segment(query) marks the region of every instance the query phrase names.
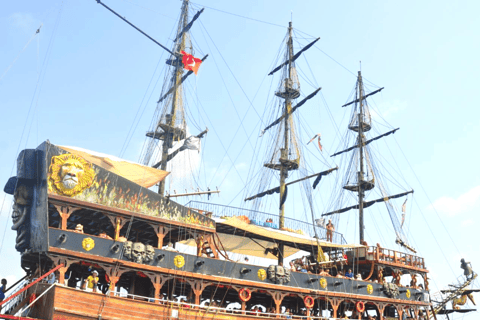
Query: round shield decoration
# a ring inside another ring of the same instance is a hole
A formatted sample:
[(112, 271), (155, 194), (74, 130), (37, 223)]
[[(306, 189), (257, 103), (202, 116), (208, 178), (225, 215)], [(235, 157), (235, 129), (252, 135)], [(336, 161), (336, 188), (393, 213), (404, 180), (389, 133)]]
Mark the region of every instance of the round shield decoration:
[(177, 268), (182, 268), (184, 266), (185, 262), (185, 260), (183, 256), (180, 255), (176, 255), (174, 259), (174, 263)]
[(84, 238), (82, 242), (82, 246), (84, 250), (89, 251), (93, 249), (95, 245), (95, 241), (92, 238), (88, 237), (89, 238)]

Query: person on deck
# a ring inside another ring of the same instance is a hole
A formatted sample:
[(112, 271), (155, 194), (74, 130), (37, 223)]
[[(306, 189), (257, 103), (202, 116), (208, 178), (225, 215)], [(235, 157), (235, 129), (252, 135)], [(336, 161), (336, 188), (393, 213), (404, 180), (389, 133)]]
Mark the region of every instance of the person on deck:
[(345, 277), (348, 278), (353, 279), (354, 275), (351, 269), (347, 269), (349, 270), (345, 273)]
[(98, 271), (94, 270), (90, 276), (85, 280), (87, 289), (89, 291), (97, 292), (97, 286), (99, 279), (98, 275)]
[(169, 242), (167, 246), (163, 248), (164, 250), (178, 252), (173, 246), (173, 243), (171, 242)]
[(0, 302), (4, 300), (5, 296), (6, 289), (7, 283), (7, 281), (4, 277), (1, 281), (0, 292)]
[(326, 226), (327, 231), (326, 234), (326, 240), (332, 242), (333, 242), (333, 231), (335, 231), (335, 229), (331, 219), (329, 219), (329, 221), (327, 225)]
[(328, 269), (322, 269), (322, 270), (319, 275), (322, 276), (331, 276), (329, 273)]
[(109, 239), (109, 240), (113, 240), (112, 237), (109, 236), (106, 232), (102, 230), (103, 231), (100, 231), (98, 236), (102, 238)]

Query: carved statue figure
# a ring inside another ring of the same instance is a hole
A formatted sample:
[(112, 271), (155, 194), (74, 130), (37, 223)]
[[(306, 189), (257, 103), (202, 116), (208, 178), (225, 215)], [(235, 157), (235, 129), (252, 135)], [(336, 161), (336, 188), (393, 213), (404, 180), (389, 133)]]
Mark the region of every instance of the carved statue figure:
[(395, 281), (395, 283), (398, 287), (400, 284), (401, 278), (402, 272), (403, 271), (399, 270), (393, 274)]
[(145, 246), (144, 244), (139, 242), (135, 242), (134, 244), (133, 242), (132, 254), (131, 261), (138, 263), (143, 263), (146, 254), (145, 250)]
[(32, 194), (32, 190), (28, 186), (22, 185), (18, 185), (14, 193), (14, 203), (12, 207), (12, 218), (13, 224), (11, 229), (17, 231), (16, 243), (15, 247), (17, 251), (22, 252), (26, 250), (29, 246), (29, 242), (30, 238), (29, 229), (30, 224), (29, 217), (29, 211), (31, 206)]
[(145, 262), (147, 263), (154, 260), (155, 255), (155, 251), (154, 247), (150, 245), (146, 245), (145, 249), (146, 251), (146, 253), (144, 261)]
[(461, 266), (460, 266), (464, 271), (464, 275), (466, 276), (467, 280), (472, 278), (474, 275), (474, 273), (471, 267), (471, 263), (469, 262), (465, 262), (465, 261), (462, 257), (461, 262)]
[(203, 235), (198, 235), (196, 238), (197, 252), (197, 256), (202, 256), (204, 243), (204, 239)]
[(474, 302), (473, 294), (471, 293), (464, 293), (458, 298), (456, 298), (452, 300), (452, 308), (455, 310), (457, 310), (461, 308), (458, 306), (462, 306), (465, 305), (467, 301), (467, 296), (473, 304), (476, 305), (475, 300)]
[(133, 245), (132, 241), (127, 241), (125, 242), (124, 243), (123, 256), (128, 259), (131, 260), (132, 258), (132, 249)]
[(286, 283), (290, 282), (290, 271), (282, 266), (272, 265), (270, 265), (267, 270), (267, 276), (269, 280), (275, 283), (280, 284)]
[(417, 281), (416, 276), (413, 272), (411, 275), (410, 287), (416, 289), (417, 287)]
[(378, 283), (382, 284), (384, 283), (383, 268), (379, 267), (378, 271), (377, 278)]
[(427, 275), (426, 274), (423, 276), (424, 282), (424, 283), (425, 288), (423, 288), (427, 291), (429, 291), (429, 283)]
[(90, 163), (78, 156), (71, 154), (64, 154), (62, 155), (52, 157), (51, 164), (49, 170), (48, 182), (49, 190), (61, 195), (74, 196), (81, 193), (92, 185), (95, 175), (95, 173)]

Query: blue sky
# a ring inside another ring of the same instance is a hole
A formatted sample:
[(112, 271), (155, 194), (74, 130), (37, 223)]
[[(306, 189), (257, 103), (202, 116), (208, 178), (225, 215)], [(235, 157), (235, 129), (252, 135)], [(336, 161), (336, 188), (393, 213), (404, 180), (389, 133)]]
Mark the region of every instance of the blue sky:
[[(197, 56), (211, 55), (187, 85), (188, 97), (193, 101), (187, 118), (192, 132), (196, 133), (208, 126), (210, 130), (203, 146), (200, 186), (222, 189), (221, 194), (210, 201), (242, 207), (257, 138), (262, 123), (259, 116), (263, 115), (278, 81), (266, 76), (272, 68), (291, 17), (296, 31), (296, 50), (318, 36), (322, 39), (297, 62), (307, 79), (301, 84), (304, 96), (320, 85), (323, 91), (301, 112), (312, 132), (321, 132), (326, 154), (315, 156), (323, 161), (314, 169), (322, 170), (337, 163), (326, 155), (338, 150), (339, 139), (331, 119), (344, 131), (345, 121), (349, 114), (341, 105), (346, 102), (355, 83), (355, 76), (361, 60), (362, 74), (373, 86), (386, 87), (375, 99), (374, 109), (393, 127), (402, 128), (388, 141), (406, 187), (415, 189), (406, 223), (415, 246), (426, 260), (436, 285), (442, 287), (460, 275), (459, 261), (462, 256), (480, 270), (480, 248), (478, 232), (480, 201), (480, 168), (477, 164), (480, 113), (476, 94), (480, 80), (478, 3), (473, 1), (361, 1), (261, 1), (246, 0), (240, 2), (208, 1), (191, 3), (196, 9), (205, 6), (205, 11), (192, 29)], [(55, 144), (76, 146), (138, 161), (141, 154), (145, 133), (149, 128), (161, 86), (161, 73), (166, 55), (161, 49), (92, 0), (88, 1), (26, 1), (5, 3), (0, 14), (0, 110), (0, 151), (2, 155), (0, 183), (4, 184), (14, 169), (16, 155), (22, 148), (33, 148), (46, 139)], [(160, 42), (169, 46), (180, 8), (181, 1), (104, 1)], [(0, 276), (19, 277), (19, 255), (13, 250), (14, 233), (10, 229), (11, 196), (2, 197), (0, 223), (3, 240), (0, 254), (4, 262), (0, 268)], [(374, 227), (366, 227), (367, 240), (373, 244), (386, 237), (380, 225), (385, 219), (371, 216)], [(358, 240), (354, 234), (356, 217), (353, 213), (337, 227), (351, 241)], [(317, 202), (329, 201), (328, 190), (331, 182), (326, 181), (324, 190), (314, 194)], [(41, 32), (24, 48), (42, 23)], [(463, 317), (473, 320), (475, 314)]]

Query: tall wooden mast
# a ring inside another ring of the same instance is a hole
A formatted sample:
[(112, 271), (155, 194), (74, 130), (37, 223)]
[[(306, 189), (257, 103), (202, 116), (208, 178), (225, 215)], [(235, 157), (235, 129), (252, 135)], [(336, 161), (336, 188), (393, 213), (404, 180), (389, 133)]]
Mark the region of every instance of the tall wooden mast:
[[(289, 170), (287, 162), (282, 162), (282, 159), (288, 159), (289, 147), (289, 141), (288, 137), (290, 112), (292, 107), (292, 100), (290, 95), (285, 95), (284, 110), (284, 146), (281, 150), (280, 163), (281, 164), (280, 171), (280, 197), (279, 220), (279, 229), (284, 228), (285, 214), (284, 206), (286, 201), (282, 201), (285, 195), (285, 185)], [(288, 85), (293, 83), (292, 74), (292, 60), (293, 54), (292, 31), (292, 22), (289, 22), (289, 26), (288, 33), (289, 31), (288, 46), (288, 78), (284, 80), (287, 91), (288, 89)], [(279, 265), (283, 265), (284, 247), (282, 242), (279, 246), (279, 252), (278, 257)]]
[[(172, 147), (173, 141), (176, 140), (175, 131), (176, 114), (180, 104), (182, 104), (181, 96), (182, 84), (183, 66), (181, 63), (177, 62), (175, 66), (175, 70), (172, 77), (173, 89), (173, 96), (171, 108), (171, 112), (165, 116), (165, 121), (166, 123), (162, 151), (162, 155), (160, 169), (165, 171), (167, 167), (168, 150)], [(182, 12), (180, 22), (182, 29), (186, 29), (188, 22), (188, 12), (189, 0), (183, 0)], [(177, 39), (176, 50), (174, 50), (178, 53), (185, 50), (185, 45), (187, 33), (183, 31), (181, 37)], [(165, 179), (159, 183), (158, 193), (164, 196), (165, 190)]]
[[(304, 180), (329, 174), (336, 169), (329, 170), (315, 174), (290, 182), (286, 182), (289, 175), (289, 171), (298, 170), (301, 156), (292, 115), (295, 111), (312, 98), (319, 92), (321, 88), (316, 89), (316, 90), (292, 107), (292, 102), (300, 96), (300, 85), (295, 68), (295, 60), (304, 52), (314, 45), (321, 38), (317, 38), (295, 54), (293, 48), (293, 31), (292, 22), (289, 22), (288, 33), (286, 44), (285, 61), (271, 71), (269, 75), (281, 70), (283, 71), (283, 77), (280, 83), (279, 88), (275, 95), (284, 100), (280, 104), (282, 109), (281, 116), (274, 121), (262, 130), (262, 135), (268, 130), (278, 125), (278, 129), (274, 139), (275, 144), (272, 150), (272, 155), (268, 162), (264, 164), (266, 168), (279, 171), (280, 185), (272, 189), (266, 190), (260, 188), (259, 193), (253, 196), (246, 198), (245, 201), (248, 201), (260, 198), (268, 194), (280, 193), (279, 216), (279, 229), (285, 229), (285, 203), (287, 195), (287, 186)], [(284, 243), (278, 243), (278, 264), (283, 266), (284, 250)], [(266, 182), (262, 181), (261, 186), (267, 186)]]
[(364, 121), (363, 110), (363, 85), (362, 80), (361, 71), (358, 71), (358, 76), (357, 87), (359, 100), (358, 129), (358, 139), (360, 163), (360, 166), (358, 174), (358, 187), (359, 209), (359, 229), (360, 243), (364, 242), (364, 217), (363, 213), (364, 191), (364, 156), (363, 152), (364, 144), (363, 125)]
[(389, 215), (394, 227), (397, 238), (396, 242), (408, 249), (414, 251), (407, 243), (405, 234), (402, 229), (394, 208), (388, 200), (406, 196), (414, 192), (413, 190), (392, 195), (388, 194), (383, 184), (379, 182), (379, 188), (382, 198), (366, 201), (366, 191), (374, 189), (376, 184), (373, 164), (369, 149), (366, 147), (371, 143), (396, 132), (399, 128), (394, 129), (373, 138), (367, 139), (364, 134), (372, 129), (372, 122), (366, 98), (382, 91), (383, 87), (367, 94), (365, 93), (361, 71), (358, 71), (355, 100), (343, 105), (342, 108), (354, 104), (354, 111), (348, 129), (352, 131), (356, 132), (356, 144), (346, 149), (333, 154), (332, 157), (358, 149), (358, 153), (353, 155), (358, 158), (358, 162), (352, 160), (355, 165), (351, 166), (347, 173), (347, 184), (343, 186), (344, 189), (353, 192), (358, 192), (358, 203), (354, 205), (322, 214), (322, 216), (328, 216), (345, 212), (354, 209), (359, 209), (359, 239), (361, 243), (365, 240), (364, 209), (369, 207), (376, 203), (385, 202)]

